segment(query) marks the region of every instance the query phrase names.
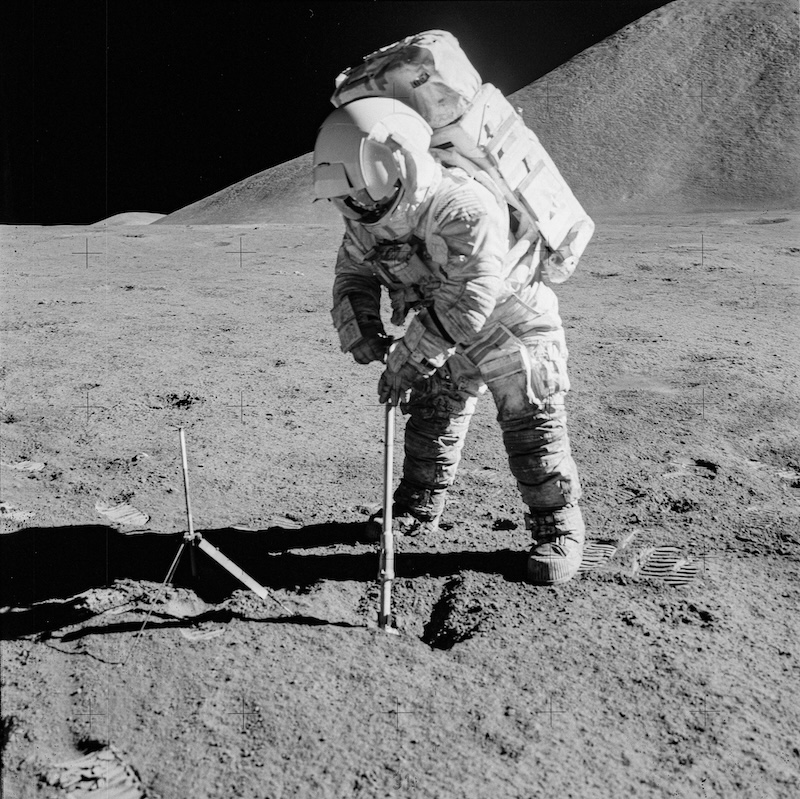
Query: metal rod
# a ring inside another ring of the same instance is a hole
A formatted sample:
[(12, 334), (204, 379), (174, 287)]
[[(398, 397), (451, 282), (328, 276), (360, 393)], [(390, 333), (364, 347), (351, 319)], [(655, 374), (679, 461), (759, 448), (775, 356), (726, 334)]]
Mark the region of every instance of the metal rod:
[(378, 616), (378, 624), (380, 629), (391, 629), (391, 589), (395, 574), (394, 569), (394, 547), (392, 527), (393, 495), (393, 471), (395, 424), (395, 407), (387, 401), (386, 406), (384, 444), (384, 475), (383, 520), (379, 574), (380, 588), (380, 606)]
[[(157, 604), (161, 597), (167, 584), (170, 583), (174, 576), (181, 556), (186, 546), (186, 541), (183, 540), (177, 552), (166, 576), (160, 587), (155, 605)], [(149, 610), (126, 655), (122, 662), (118, 665), (126, 665), (131, 655), (134, 651), (154, 610), (155, 604)]]
[[(184, 428), (180, 427), (179, 432), (181, 451), (183, 479), (187, 517), (188, 521), (188, 531), (184, 537), (185, 541), (194, 543), (196, 538), (194, 530), (188, 479), (188, 466), (186, 445)], [(197, 571), (194, 547), (190, 547), (190, 561), (192, 578), (197, 578)]]
[(210, 557), (226, 569), (233, 576), (254, 592), (263, 600), (269, 597), (291, 614), (291, 611), (285, 605), (216, 548), (194, 530), (188, 481), (188, 464), (184, 428), (179, 428), (184, 486), (188, 523), (188, 531), (184, 537), (184, 544), (189, 543), (189, 547), (192, 569), (192, 576), (196, 577), (195, 547), (201, 549)]
[(236, 578), (255, 593), (263, 600), (269, 597), (288, 612), (292, 612), (281, 602), (275, 597), (264, 587), (246, 573), (242, 569), (205, 539), (201, 537), (197, 544), (198, 547), (210, 557), (226, 569), (230, 574)]

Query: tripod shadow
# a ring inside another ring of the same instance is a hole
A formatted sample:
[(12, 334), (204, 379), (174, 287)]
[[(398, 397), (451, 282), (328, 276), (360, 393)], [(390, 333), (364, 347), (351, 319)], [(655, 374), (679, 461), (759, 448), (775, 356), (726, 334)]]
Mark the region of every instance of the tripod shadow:
[[(102, 524), (51, 528), (33, 527), (0, 536), (0, 608), (14, 609), (0, 613), (0, 640), (76, 623), (91, 614), (64, 600), (91, 589), (109, 586), (117, 579), (162, 583), (183, 539), (183, 534), (124, 533)], [(226, 528), (200, 531), (204, 538), (267, 588), (302, 591), (323, 580), (371, 582), (376, 579), (378, 563), (375, 551), (356, 553), (338, 552), (306, 554), (296, 551), (327, 546), (371, 543), (366, 523), (329, 523), (294, 529), (272, 528), (252, 532)], [(489, 552), (397, 553), (395, 562), (396, 578), (449, 576), (465, 570), (497, 574), (512, 582), (524, 580), (526, 554), (503, 550)], [(172, 581), (174, 586), (190, 588), (207, 603), (218, 604), (243, 585), (203, 553), (196, 551), (197, 578), (192, 578), (189, 553), (183, 553)]]

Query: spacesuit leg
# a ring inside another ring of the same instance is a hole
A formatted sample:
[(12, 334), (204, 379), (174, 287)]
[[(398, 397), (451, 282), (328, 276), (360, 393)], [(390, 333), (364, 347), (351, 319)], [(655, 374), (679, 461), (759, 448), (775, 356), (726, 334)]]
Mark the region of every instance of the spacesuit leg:
[(504, 350), (493, 354), (481, 364), (482, 372), (495, 401), (510, 468), (516, 480), (522, 498), (530, 510), (525, 519), (535, 541), (527, 571), (532, 582), (550, 584), (563, 582), (573, 577), (580, 565), (584, 538), (584, 526), (578, 502), (582, 493), (576, 465), (572, 457), (566, 422), (565, 396), (569, 388), (566, 365), (568, 354), (562, 337), (551, 333), (542, 338), (528, 337), (521, 342), (525, 351)]
[(468, 427), (476, 406), (478, 394), (483, 387), (479, 375), (469, 363), (472, 380), (464, 379), (458, 363), (459, 356), (455, 356), (430, 378), (412, 389), (409, 401), (401, 406), (401, 410), (409, 415), (405, 430), (405, 458), (402, 478), (394, 496), (396, 514), (407, 513), (426, 524), (428, 530), (435, 530), (444, 508), (447, 490), (454, 481)]

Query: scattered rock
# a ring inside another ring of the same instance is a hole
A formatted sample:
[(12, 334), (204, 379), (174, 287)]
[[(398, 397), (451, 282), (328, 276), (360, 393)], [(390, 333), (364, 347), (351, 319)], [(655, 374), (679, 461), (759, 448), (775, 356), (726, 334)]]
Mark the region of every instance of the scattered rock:
[(495, 520), (491, 528), (496, 531), (505, 531), (514, 530), (518, 529), (518, 524), (511, 519), (503, 518), (502, 517)]
[(19, 471), (30, 472), (37, 472), (43, 470), (46, 464), (42, 462), (31, 461), (29, 460), (25, 460), (20, 462), (11, 464), (6, 463), (2, 463), (2, 465), (10, 469)]
[(150, 517), (146, 514), (134, 507), (126, 503), (114, 504), (108, 504), (98, 500), (95, 504), (95, 509), (101, 514), (105, 516), (112, 521), (123, 526), (130, 526), (134, 527), (146, 524)]
[(6, 502), (0, 502), (0, 532), (6, 532), (11, 529), (15, 529), (18, 525), (23, 524), (35, 516), (35, 512), (19, 509)]
[(675, 624), (698, 624), (703, 627), (709, 627), (718, 621), (717, 617), (710, 611), (694, 603), (687, 600), (681, 600), (675, 603), (661, 603), (661, 607), (663, 612), (662, 620), (669, 621)]

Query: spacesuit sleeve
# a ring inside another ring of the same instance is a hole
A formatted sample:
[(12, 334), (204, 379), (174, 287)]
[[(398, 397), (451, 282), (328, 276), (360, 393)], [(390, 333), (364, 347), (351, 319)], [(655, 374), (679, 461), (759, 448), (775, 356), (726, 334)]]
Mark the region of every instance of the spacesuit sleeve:
[(483, 198), (471, 185), (458, 187), (444, 203), (434, 210), (436, 232), (447, 248), (445, 278), (434, 295), (433, 316), (441, 332), (454, 343), (467, 344), (482, 328), (493, 311), (503, 286), (502, 274), (503, 262), (508, 250), (508, 233), (506, 219), (493, 199)]
[(369, 263), (364, 260), (364, 256), (374, 245), (374, 240), (371, 235), (348, 222), (337, 256), (333, 289), (333, 317), (342, 341), (342, 346), (346, 347), (343, 326), (335, 320), (343, 318), (341, 310), (343, 306), (351, 307), (361, 336), (382, 334), (384, 330), (380, 317), (380, 295), (381, 284), (375, 276)]

